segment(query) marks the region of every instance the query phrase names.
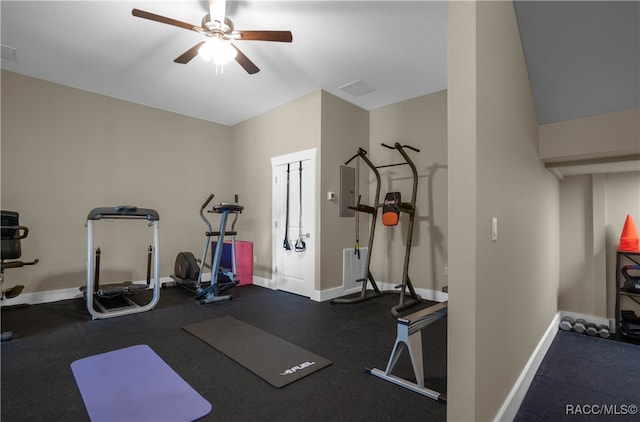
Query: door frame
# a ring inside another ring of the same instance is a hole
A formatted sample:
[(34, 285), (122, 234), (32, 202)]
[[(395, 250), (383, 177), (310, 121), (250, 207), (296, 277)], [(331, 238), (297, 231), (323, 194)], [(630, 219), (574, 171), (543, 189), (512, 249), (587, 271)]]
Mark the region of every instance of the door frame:
[(319, 251), (318, 247), (319, 243), (316, 239), (319, 235), (317, 230), (318, 212), (316, 199), (317, 195), (316, 170), (317, 169), (316, 154), (316, 148), (300, 151), (282, 155), (271, 158), (272, 174), (272, 247), (272, 274), (271, 285), (277, 290), (277, 275), (276, 271), (277, 261), (277, 254), (281, 252), (282, 246), (282, 239), (276, 236), (278, 234), (275, 198), (278, 194), (275, 181), (277, 167), (289, 163), (304, 161), (309, 161), (309, 173), (304, 175), (311, 178), (312, 193), (308, 195), (309, 199), (309, 203), (305, 205), (311, 208), (311, 222), (306, 222), (311, 229), (311, 239), (308, 240), (313, 242), (313, 256), (309, 258), (310, 268), (305, 272), (313, 278), (309, 282), (307, 293), (310, 298), (315, 297), (316, 262)]

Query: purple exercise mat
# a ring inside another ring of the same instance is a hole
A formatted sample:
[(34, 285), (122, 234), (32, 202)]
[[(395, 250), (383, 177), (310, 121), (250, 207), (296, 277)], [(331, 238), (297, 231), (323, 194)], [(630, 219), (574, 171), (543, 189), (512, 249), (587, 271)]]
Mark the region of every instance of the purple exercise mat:
[(155, 422), (164, 421), (192, 421), (207, 415), (212, 409), (212, 405), (190, 386), (147, 345), (138, 345), (84, 358), (73, 362), (71, 368), (91, 421), (105, 421), (113, 422), (134, 421), (138, 422), (145, 421)]

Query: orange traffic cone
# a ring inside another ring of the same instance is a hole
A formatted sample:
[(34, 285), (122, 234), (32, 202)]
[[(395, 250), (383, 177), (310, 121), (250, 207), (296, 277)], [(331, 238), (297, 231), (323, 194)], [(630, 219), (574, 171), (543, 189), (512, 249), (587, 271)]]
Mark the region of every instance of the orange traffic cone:
[(625, 252), (640, 252), (640, 242), (636, 228), (632, 218), (630, 215), (627, 215), (620, 238), (618, 247), (618, 251)]

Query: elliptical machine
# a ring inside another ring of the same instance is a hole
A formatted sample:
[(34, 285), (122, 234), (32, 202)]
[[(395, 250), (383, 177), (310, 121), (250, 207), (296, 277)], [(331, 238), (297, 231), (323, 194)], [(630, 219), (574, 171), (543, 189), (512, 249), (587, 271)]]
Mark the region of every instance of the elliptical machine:
[[(196, 259), (191, 252), (180, 252), (177, 256), (172, 277), (177, 285), (195, 293), (195, 299), (199, 300), (201, 304), (222, 301), (232, 299), (231, 295), (221, 295), (221, 293), (237, 285), (238, 281), (236, 276), (235, 241), (236, 233), (235, 226), (239, 214), (243, 211), (244, 207), (236, 203), (222, 203), (215, 205), (208, 212), (220, 214), (220, 223), (218, 231), (213, 231), (212, 225), (209, 219), (204, 215), (204, 211), (214, 197), (211, 193), (200, 208), (199, 215), (207, 227), (202, 259)], [(225, 254), (224, 241), (225, 234), (231, 237), (230, 258), (224, 261), (225, 266), (221, 265), (222, 258)], [(211, 264), (207, 263), (207, 256), (213, 237), (216, 237)], [(211, 280), (207, 282), (202, 280), (205, 267), (211, 270)], [(226, 230), (229, 214), (233, 214), (234, 218), (230, 231)]]

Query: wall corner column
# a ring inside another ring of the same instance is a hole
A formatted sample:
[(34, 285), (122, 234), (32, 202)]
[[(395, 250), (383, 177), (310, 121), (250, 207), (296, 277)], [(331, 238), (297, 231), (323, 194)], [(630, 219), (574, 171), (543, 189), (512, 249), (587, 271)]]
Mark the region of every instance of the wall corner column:
[(448, 337), (448, 364), (447, 419), (451, 421), (476, 420), (476, 329), (476, 234), (477, 230), (476, 179), (477, 155), (477, 67), (476, 28), (477, 6), (476, 1), (449, 1), (448, 26), (448, 157), (449, 174), (448, 185), (449, 280), (453, 281), (449, 285)]

